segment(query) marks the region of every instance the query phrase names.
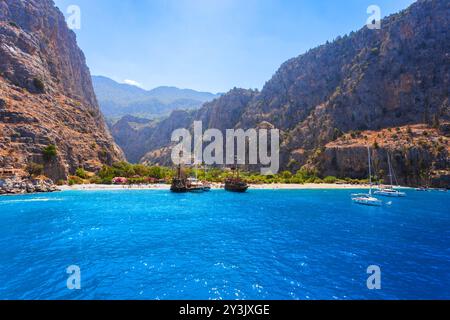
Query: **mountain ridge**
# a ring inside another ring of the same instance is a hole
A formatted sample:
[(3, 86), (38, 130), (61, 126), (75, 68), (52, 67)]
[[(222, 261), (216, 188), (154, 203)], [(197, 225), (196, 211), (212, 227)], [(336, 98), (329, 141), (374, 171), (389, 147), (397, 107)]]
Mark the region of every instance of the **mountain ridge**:
[[(323, 163), (334, 164), (337, 154), (327, 153), (327, 144), (352, 131), (371, 131), (420, 124), (438, 128), (442, 139), (430, 139), (429, 145), (414, 145), (403, 151), (403, 146), (393, 142), (375, 150), (381, 162), (386, 162), (387, 151), (398, 153), (401, 160), (394, 164), (402, 173), (407, 161), (411, 161), (417, 170), (401, 177), (403, 183), (411, 185), (422, 184), (434, 174), (449, 175), (449, 152), (447, 124), (450, 120), (448, 95), (450, 55), (449, 22), (450, 2), (442, 0), (419, 0), (403, 11), (383, 19), (381, 30), (370, 30), (366, 27), (329, 43), (310, 50), (306, 53), (284, 63), (259, 93), (254, 94), (247, 103), (235, 106), (231, 116), (228, 111), (234, 102), (242, 100), (248, 92), (236, 89), (204, 106), (192, 116), (192, 120), (203, 120), (205, 129), (223, 122), (231, 128), (253, 128), (265, 121), (282, 130), (281, 162), (283, 169), (294, 171), (301, 169), (316, 170), (351, 177), (359, 177), (360, 173), (353, 172), (350, 167), (337, 167), (333, 170), (323, 170)], [(140, 160), (143, 162), (169, 164), (170, 136), (158, 137), (168, 143), (161, 148), (152, 150)], [(352, 157), (362, 164), (367, 163), (364, 148), (355, 148)], [(440, 150), (437, 155), (434, 150)]]
[(138, 116), (146, 118), (156, 118), (168, 115), (172, 111), (178, 109), (193, 109), (200, 108), (203, 103), (210, 101), (218, 97), (218, 95), (207, 92), (202, 92), (189, 89), (182, 89), (171, 86), (162, 86), (149, 90), (144, 89), (133, 85), (123, 83), (119, 83), (105, 76), (92, 76), (94, 88), (102, 111), (107, 118), (120, 118), (126, 115)]

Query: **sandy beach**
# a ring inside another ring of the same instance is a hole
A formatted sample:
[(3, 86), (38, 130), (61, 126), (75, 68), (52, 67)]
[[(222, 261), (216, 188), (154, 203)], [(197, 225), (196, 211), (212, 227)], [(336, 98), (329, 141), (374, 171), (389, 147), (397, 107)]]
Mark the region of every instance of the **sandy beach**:
[[(250, 185), (250, 189), (278, 190), (290, 190), (313, 189), (368, 189), (369, 185), (336, 184), (260, 184), (258, 185)], [(83, 185), (63, 186), (57, 187), (62, 191), (67, 191), (69, 190), (78, 191), (113, 190), (169, 190), (171, 185), (161, 184), (130, 185), (109, 185), (87, 184)], [(222, 188), (221, 184), (212, 184), (212, 189), (220, 189)]]

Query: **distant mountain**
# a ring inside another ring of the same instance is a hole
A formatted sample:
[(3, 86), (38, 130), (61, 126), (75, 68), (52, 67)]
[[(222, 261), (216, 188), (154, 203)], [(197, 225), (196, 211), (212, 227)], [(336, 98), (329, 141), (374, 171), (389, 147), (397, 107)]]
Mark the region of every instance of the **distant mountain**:
[(178, 100), (193, 100), (205, 102), (210, 101), (217, 97), (217, 95), (207, 92), (200, 92), (190, 89), (181, 89), (174, 87), (161, 86), (154, 89), (148, 91), (149, 96), (159, 100), (166, 103), (172, 103)]
[[(136, 163), (142, 160), (149, 160), (150, 154), (146, 159), (142, 158), (150, 151), (157, 151), (150, 156), (161, 156), (165, 158), (157, 163), (168, 165), (170, 159), (169, 155), (171, 151), (166, 148), (170, 143), (171, 133), (178, 128), (189, 128), (195, 119), (203, 121), (204, 125), (210, 128), (216, 128), (222, 130), (229, 128), (233, 128), (240, 118), (245, 107), (256, 95), (257, 91), (246, 90), (242, 89), (234, 89), (220, 98), (206, 104), (200, 110), (177, 110), (171, 113), (169, 117), (165, 118), (160, 121), (156, 120), (149, 120), (145, 121), (136, 117), (126, 116), (122, 118), (114, 124), (110, 126), (111, 132), (117, 144), (121, 147), (125, 154), (128, 161)], [(160, 148), (165, 150), (160, 152)]]
[(121, 118), (126, 115), (129, 115), (151, 119), (166, 116), (175, 110), (190, 110), (200, 108), (204, 103), (212, 100), (218, 97), (218, 95), (206, 92), (200, 92), (189, 89), (181, 89), (174, 87), (160, 87), (150, 90), (145, 90), (136, 86), (126, 84), (122, 84), (103, 76), (93, 76), (92, 78), (95, 92), (103, 114), (108, 118)]

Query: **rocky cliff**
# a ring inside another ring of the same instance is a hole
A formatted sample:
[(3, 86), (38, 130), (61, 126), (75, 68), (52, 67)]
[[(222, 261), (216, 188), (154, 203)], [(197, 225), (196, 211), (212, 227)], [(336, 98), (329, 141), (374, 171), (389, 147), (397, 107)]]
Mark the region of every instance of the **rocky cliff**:
[[(206, 105), (193, 116), (193, 120), (202, 120), (204, 128), (253, 128), (264, 122), (268, 122), (283, 131), (281, 162), (284, 168), (294, 171), (306, 166), (322, 175), (332, 174), (359, 178), (367, 169), (367, 155), (359, 150), (375, 142), (367, 140), (356, 140), (352, 143), (340, 144), (338, 140), (346, 133), (366, 131), (365, 136), (383, 135), (383, 129), (395, 130), (399, 127), (421, 124), (431, 129), (427, 139), (435, 138), (439, 154), (420, 145), (416, 138), (405, 144), (400, 135), (395, 139), (387, 139), (379, 142), (380, 164), (385, 173), (387, 165), (381, 155), (388, 150), (400, 152), (405, 163), (412, 157), (416, 159), (409, 166), (418, 166), (413, 176), (407, 178), (408, 170), (399, 170), (403, 182), (410, 184), (424, 184), (427, 176), (441, 176), (444, 182), (449, 171), (448, 125), (450, 118), (448, 95), (450, 86), (450, 2), (446, 0), (419, 0), (404, 11), (383, 19), (381, 30), (370, 30), (366, 27), (314, 49), (283, 64), (259, 93), (236, 89)], [(168, 144), (150, 150), (142, 161), (161, 163), (168, 160)], [(160, 132), (159, 141), (168, 141), (169, 134), (162, 123), (153, 130)], [(359, 163), (360, 170), (355, 170), (355, 163)], [(156, 145), (153, 141), (147, 145)]]
[[(51, 0), (0, 0), (0, 167), (4, 174), (13, 172), (20, 175), (26, 175), (26, 167), (32, 164), (43, 164), (45, 174), (54, 180), (63, 179), (80, 167), (94, 170), (104, 164), (123, 159), (123, 153), (114, 143), (106, 127), (93, 90), (90, 73), (87, 67), (83, 53), (77, 46), (75, 34), (68, 29), (64, 17)], [(51, 150), (56, 145), (56, 152), (46, 153), (42, 150)]]
[(403, 185), (431, 185), (444, 188), (450, 186), (449, 165), (449, 147), (450, 139), (449, 132), (443, 132), (444, 128), (433, 128), (423, 124), (413, 125), (372, 131), (350, 132), (327, 144), (322, 148), (316, 150), (314, 156), (310, 157), (306, 165), (316, 169), (325, 176), (338, 176), (343, 177), (350, 176), (361, 179), (367, 177), (367, 146), (371, 147), (373, 166), (375, 174), (389, 182), (388, 156), (392, 164), (394, 180)]

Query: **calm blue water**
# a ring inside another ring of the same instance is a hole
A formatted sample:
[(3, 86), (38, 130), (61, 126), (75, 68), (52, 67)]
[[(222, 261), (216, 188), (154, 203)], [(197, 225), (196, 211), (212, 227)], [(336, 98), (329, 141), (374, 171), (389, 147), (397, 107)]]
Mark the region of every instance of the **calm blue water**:
[[(406, 199), (394, 199), (391, 206), (380, 208), (364, 207), (350, 203), (349, 196), (352, 191), (342, 190), (309, 191), (305, 190), (252, 190), (246, 194), (235, 194), (217, 190), (206, 194), (172, 194), (167, 191), (114, 191), (66, 192), (50, 194), (0, 197), (0, 299), (379, 299), (413, 299), (450, 298), (450, 193), (410, 191)], [(382, 273), (382, 290), (368, 291), (366, 270), (369, 265), (380, 265)], [(68, 265), (78, 265), (81, 269), (81, 290), (70, 291), (66, 287)]]

